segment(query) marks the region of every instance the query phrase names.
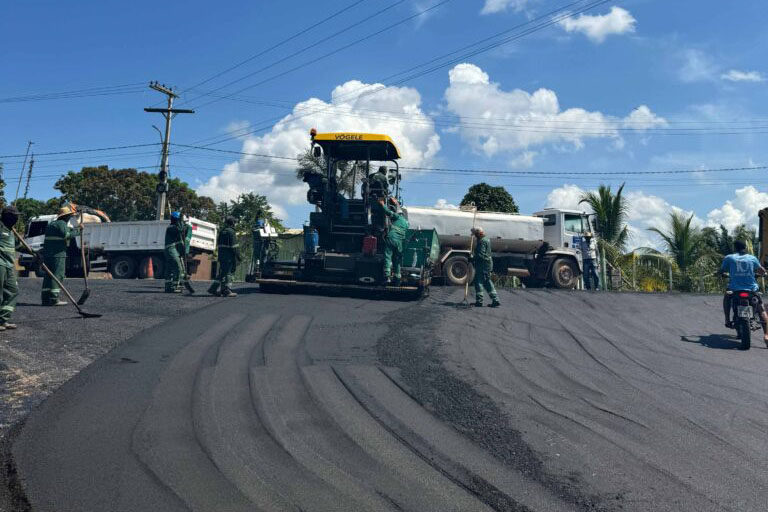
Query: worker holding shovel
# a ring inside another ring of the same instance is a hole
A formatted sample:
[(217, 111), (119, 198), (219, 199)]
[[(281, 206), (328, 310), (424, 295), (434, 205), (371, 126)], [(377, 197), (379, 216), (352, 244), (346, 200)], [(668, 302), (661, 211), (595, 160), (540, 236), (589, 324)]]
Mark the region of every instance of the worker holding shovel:
[(185, 268), (182, 259), (187, 253), (191, 236), (191, 229), (187, 226), (179, 212), (173, 212), (171, 215), (171, 222), (166, 230), (165, 237), (165, 293), (182, 293), (181, 282), (187, 279)]
[(9, 322), (14, 311), (18, 294), (18, 287), (15, 268), (16, 256), (16, 238), (12, 231), (19, 218), (19, 211), (13, 206), (5, 206), (0, 217), (1, 223), (0, 228), (0, 331), (17, 328), (16, 324)]
[[(45, 235), (42, 251), (44, 263), (61, 283), (65, 277), (67, 250), (71, 238), (79, 232), (70, 228), (69, 221), (75, 212), (71, 205), (60, 207), (57, 219), (46, 226)], [(68, 302), (59, 300), (60, 288), (56, 281), (52, 279), (50, 275), (46, 274), (43, 280), (41, 294), (41, 298), (43, 306), (63, 306)]]

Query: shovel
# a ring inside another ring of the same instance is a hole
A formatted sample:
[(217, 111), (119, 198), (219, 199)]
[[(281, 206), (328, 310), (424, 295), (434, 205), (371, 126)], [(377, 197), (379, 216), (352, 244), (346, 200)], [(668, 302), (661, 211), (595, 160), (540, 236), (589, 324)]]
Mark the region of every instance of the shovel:
[(90, 290), (88, 284), (88, 270), (86, 261), (84, 239), (83, 230), (83, 223), (84, 217), (82, 209), (80, 212), (80, 238), (81, 254), (82, 268), (84, 280), (85, 288), (76, 304), (82, 305), (86, 302), (90, 295)]
[(30, 247), (14, 228), (11, 228), (12, 232), (30, 254), (32, 254), (39, 263), (41, 267), (60, 287), (83, 318), (99, 318), (103, 316), (102, 314), (86, 313), (88, 312), (83, 311), (67, 289), (65, 288), (63, 284), (44, 263), (41, 256), (31, 249)]
[[(468, 265), (467, 274), (467, 280), (465, 284), (464, 296), (462, 302), (457, 306), (462, 309), (467, 309), (471, 308), (468, 298), (470, 279), (471, 271), (470, 273), (470, 268)], [(472, 229), (470, 239), (470, 249), (469, 247), (470, 256), (472, 255), (474, 247), (474, 230), (476, 221), (476, 217), (477, 209), (474, 203), (470, 203), (473, 210), (473, 216)]]

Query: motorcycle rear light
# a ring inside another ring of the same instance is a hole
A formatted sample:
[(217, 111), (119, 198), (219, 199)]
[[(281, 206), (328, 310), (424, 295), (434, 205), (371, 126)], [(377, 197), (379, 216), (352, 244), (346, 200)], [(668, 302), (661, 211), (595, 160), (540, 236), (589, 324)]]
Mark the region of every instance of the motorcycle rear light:
[(749, 293), (747, 292), (739, 292), (739, 297), (744, 298), (745, 298), (749, 297)]

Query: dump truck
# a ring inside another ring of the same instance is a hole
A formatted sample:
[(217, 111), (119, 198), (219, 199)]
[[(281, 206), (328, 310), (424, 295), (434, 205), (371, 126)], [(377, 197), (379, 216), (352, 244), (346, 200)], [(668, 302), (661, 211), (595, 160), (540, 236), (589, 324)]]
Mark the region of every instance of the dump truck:
[[(106, 268), (115, 279), (127, 279), (144, 276), (142, 266), (148, 257), (152, 257), (154, 278), (161, 278), (164, 274), (164, 263), (165, 231), (169, 224), (169, 220), (148, 221), (104, 222), (99, 219), (85, 219), (83, 225), (83, 239), (89, 255), (87, 263), (89, 269)], [(193, 233), (190, 245), (191, 256), (202, 254), (212, 254), (216, 248), (217, 228), (215, 224), (193, 218), (189, 218)], [(36, 252), (42, 249), (45, 231), (48, 224), (56, 219), (56, 215), (46, 215), (31, 218), (24, 241)], [(68, 276), (80, 276), (83, 272), (80, 253), (80, 237), (74, 237), (70, 244), (66, 270)], [(21, 253), (19, 261), (26, 274), (33, 272), (41, 277), (42, 271), (33, 255)], [(190, 274), (195, 274), (196, 259), (191, 259), (190, 264)], [(73, 227), (77, 225), (78, 219), (74, 217), (69, 220)]]
[[(256, 280), (263, 292), (288, 292), (299, 289), (376, 291), (419, 298), (427, 293), (431, 282), (432, 265), (439, 252), (437, 233), (431, 229), (407, 231), (404, 247), (401, 281), (395, 285), (388, 284), (384, 271), (384, 240), (388, 219), (377, 210), (376, 202), (383, 199), (387, 204), (391, 197), (400, 199), (399, 151), (389, 136), (381, 134), (355, 133), (318, 133), (313, 129), (310, 133), (312, 154), (325, 163), (324, 171), (307, 171), (302, 178), (308, 185), (307, 201), (316, 207), (304, 229), (304, 249), (294, 261), (266, 260)], [(343, 173), (350, 166), (365, 170), (366, 177), (362, 179), (360, 197), (356, 196), (355, 172), (350, 184)], [(373, 173), (371, 162), (380, 162), (380, 176)]]
[(473, 271), (469, 262), (471, 230), (473, 225), (482, 226), (491, 242), (495, 273), (516, 276), (528, 287), (552, 286), (558, 288), (576, 288), (583, 270), (582, 257), (582, 242), (587, 235), (592, 236), (593, 230), (590, 216), (583, 211), (551, 208), (537, 212), (530, 216), (513, 214), (410, 206), (403, 208), (412, 227), (435, 229), (439, 236), (440, 252), (433, 269), (433, 278), (441, 277), (444, 284), (461, 285), (472, 279)]

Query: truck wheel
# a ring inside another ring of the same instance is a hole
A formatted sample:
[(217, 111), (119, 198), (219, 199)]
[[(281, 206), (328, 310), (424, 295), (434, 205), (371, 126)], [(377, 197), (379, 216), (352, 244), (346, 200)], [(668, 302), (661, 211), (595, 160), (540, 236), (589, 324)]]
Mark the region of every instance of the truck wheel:
[(133, 257), (125, 255), (114, 257), (110, 264), (110, 272), (114, 279), (131, 279), (136, 277), (137, 264)]
[(575, 265), (571, 260), (564, 258), (559, 258), (554, 261), (551, 270), (551, 282), (554, 287), (562, 289), (572, 289), (576, 287), (578, 279), (579, 273)]
[(469, 264), (468, 260), (465, 256), (457, 255), (447, 259), (442, 268), (447, 284), (455, 286), (462, 286), (466, 284), (468, 279), (471, 280), (474, 275), (474, 268)]
[(36, 277), (41, 278), (45, 277), (46, 274), (42, 267), (39, 263), (35, 263), (33, 269), (36, 276)]

